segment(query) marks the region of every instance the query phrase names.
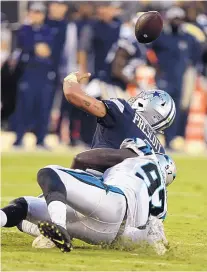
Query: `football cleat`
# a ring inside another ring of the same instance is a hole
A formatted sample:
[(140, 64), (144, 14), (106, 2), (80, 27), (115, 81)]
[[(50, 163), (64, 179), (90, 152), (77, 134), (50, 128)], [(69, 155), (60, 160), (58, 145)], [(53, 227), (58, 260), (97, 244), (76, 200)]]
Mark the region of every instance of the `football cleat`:
[(64, 253), (72, 251), (71, 250), (71, 240), (70, 236), (67, 231), (67, 230), (62, 227), (51, 222), (43, 221), (42, 221), (38, 223), (38, 227), (41, 234), (45, 237), (51, 240), (55, 245), (57, 247)]
[(155, 217), (150, 217), (146, 228), (147, 232), (147, 242), (151, 245), (152, 245), (154, 249), (158, 255), (163, 255), (165, 254), (167, 250), (168, 242), (165, 235), (164, 231), (164, 227), (162, 222), (163, 221)]
[(34, 239), (33, 244), (32, 242), (32, 247), (34, 248), (38, 248), (47, 249), (55, 247), (55, 244), (50, 240), (41, 234), (42, 235), (40, 235)]

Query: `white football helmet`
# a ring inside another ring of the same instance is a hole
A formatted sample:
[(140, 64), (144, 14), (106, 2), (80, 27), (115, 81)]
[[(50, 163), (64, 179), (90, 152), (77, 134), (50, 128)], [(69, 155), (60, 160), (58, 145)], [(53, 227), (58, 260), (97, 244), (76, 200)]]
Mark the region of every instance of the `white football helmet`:
[(170, 95), (166, 92), (162, 90), (149, 90), (147, 91), (143, 91), (138, 95), (135, 97), (130, 98), (128, 102), (131, 106), (131, 107), (139, 112), (149, 123), (156, 131), (162, 131), (166, 128), (170, 126), (174, 120), (176, 113), (175, 103), (174, 102)]
[(166, 186), (170, 185), (174, 180), (176, 176), (176, 166), (174, 162), (168, 155), (160, 153), (156, 153), (156, 156), (158, 160), (161, 170), (165, 176), (165, 178)]

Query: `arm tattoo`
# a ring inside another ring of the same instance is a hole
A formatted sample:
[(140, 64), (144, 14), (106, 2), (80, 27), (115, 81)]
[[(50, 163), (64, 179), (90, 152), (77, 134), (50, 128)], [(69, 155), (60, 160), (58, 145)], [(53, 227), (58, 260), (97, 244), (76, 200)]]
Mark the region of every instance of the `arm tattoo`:
[(88, 107), (92, 104), (91, 103), (85, 100), (83, 100), (84, 105)]

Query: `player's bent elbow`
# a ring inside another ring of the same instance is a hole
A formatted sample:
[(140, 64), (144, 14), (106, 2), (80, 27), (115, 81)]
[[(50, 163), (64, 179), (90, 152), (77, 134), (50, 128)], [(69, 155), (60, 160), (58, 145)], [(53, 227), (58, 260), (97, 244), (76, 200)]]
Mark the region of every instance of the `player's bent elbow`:
[(73, 92), (68, 92), (68, 90), (66, 94), (64, 91), (64, 95), (67, 101), (72, 103), (73, 99), (74, 99), (74, 95)]
[(64, 88), (63, 92), (65, 96), (66, 99), (68, 100), (72, 99), (75, 95), (74, 92), (75, 94), (74, 88), (70, 87), (72, 88), (68, 88), (65, 90)]
[(78, 96), (83, 93), (79, 84), (75, 82), (70, 82), (64, 81), (63, 86), (63, 92), (65, 96), (65, 97), (69, 102), (73, 103), (74, 100), (77, 100)]
[(74, 157), (73, 161), (72, 166), (73, 169), (77, 169), (86, 170), (86, 159), (84, 155), (82, 154), (84, 153), (79, 153), (81, 154), (78, 154)]

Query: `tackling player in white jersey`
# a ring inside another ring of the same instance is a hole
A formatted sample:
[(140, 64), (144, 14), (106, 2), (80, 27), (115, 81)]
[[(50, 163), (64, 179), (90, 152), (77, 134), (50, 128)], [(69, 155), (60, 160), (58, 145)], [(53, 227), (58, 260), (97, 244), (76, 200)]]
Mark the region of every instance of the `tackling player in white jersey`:
[[(149, 217), (162, 218), (166, 215), (167, 209), (166, 188), (173, 180), (175, 176), (175, 165), (167, 155), (159, 154), (155, 155), (151, 147), (143, 141), (138, 139), (131, 139), (123, 142), (121, 148), (127, 152), (123, 155), (131, 158), (126, 159), (121, 163), (105, 171), (101, 178), (81, 170), (73, 170), (59, 166), (48, 166), (40, 170), (38, 174), (38, 182), (44, 194), (44, 198), (28, 197), (24, 197), (16, 200), (10, 205), (1, 210), (1, 226), (9, 227), (17, 225), (20, 221), (25, 219), (35, 224), (41, 221), (38, 225), (41, 233), (52, 241), (59, 248), (64, 252), (70, 251), (71, 245), (71, 236), (93, 244), (107, 243), (111, 243), (120, 237), (126, 237), (135, 242), (146, 241), (156, 246), (158, 242), (165, 239), (164, 233), (158, 229), (153, 231), (153, 224), (148, 225)], [(163, 246), (161, 250), (157, 250), (158, 254), (164, 252)]]

